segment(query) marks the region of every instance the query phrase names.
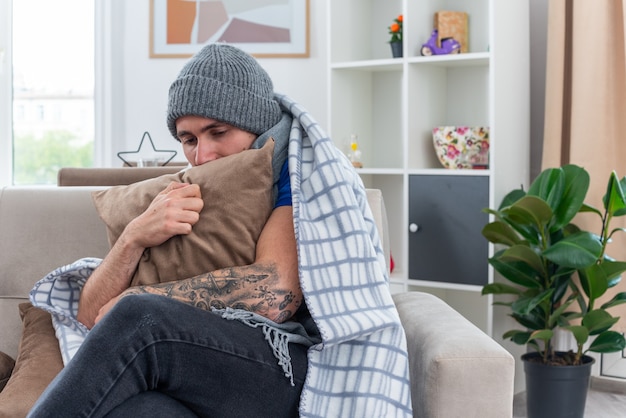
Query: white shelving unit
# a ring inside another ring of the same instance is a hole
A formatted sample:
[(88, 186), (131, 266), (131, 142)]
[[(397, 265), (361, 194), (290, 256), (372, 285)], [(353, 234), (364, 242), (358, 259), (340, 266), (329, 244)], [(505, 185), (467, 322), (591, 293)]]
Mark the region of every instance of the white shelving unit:
[[(359, 170), (365, 185), (382, 189), (388, 214), (392, 253), (395, 263), (392, 279), (393, 291), (419, 290), (437, 294), (490, 335), (501, 334), (494, 318), (491, 298), (480, 294), (482, 284), (462, 280), (473, 275), (485, 283), (493, 281), (493, 271), (487, 266), (487, 257), (494, 251), (480, 233), (484, 222), (469, 219), (484, 208), (497, 206), (505, 194), (513, 188), (529, 184), (529, 82), (528, 1), (520, 0), (328, 0), (328, 24), (329, 130), (338, 147), (348, 153), (350, 134), (357, 134), (364, 167)], [(444, 125), (490, 126), (490, 164), (488, 170), (453, 170), (442, 168), (436, 156), (432, 142), (432, 128)], [(468, 12), (469, 30), (469, 53), (426, 57), (420, 56), (420, 46), (430, 37), (435, 12), (444, 10)], [(392, 58), (387, 28), (399, 14), (403, 14), (403, 58)], [(420, 225), (416, 233), (437, 237), (431, 243), (422, 243), (418, 253), (409, 226), (412, 222)], [(428, 219), (413, 219), (416, 208), (427, 214), (444, 216), (435, 227)], [(421, 272), (430, 261), (441, 267), (426, 275)], [(477, 265), (458, 261), (462, 256), (469, 261), (473, 253), (481, 257)], [(475, 185), (485, 193), (482, 197), (472, 195), (470, 191)], [(434, 188), (431, 192), (415, 192), (430, 183)], [(450, 266), (456, 267), (462, 274), (445, 273)], [(431, 206), (419, 207), (427, 200)]]

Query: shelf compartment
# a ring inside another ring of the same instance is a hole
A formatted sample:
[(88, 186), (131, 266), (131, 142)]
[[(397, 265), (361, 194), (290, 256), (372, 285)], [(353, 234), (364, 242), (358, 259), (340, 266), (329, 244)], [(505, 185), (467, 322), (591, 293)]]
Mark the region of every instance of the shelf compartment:
[[(442, 168), (434, 149), (432, 137), (432, 128), (439, 126), (489, 126), (489, 66), (485, 65), (475, 66), (455, 66), (447, 67), (418, 65), (420, 66), (410, 66), (408, 80), (410, 93), (408, 99), (408, 168), (412, 169), (429, 168)], [(428, 96), (428, 100), (423, 99)]]
[(416, 57), (420, 56), (421, 47), (429, 38), (434, 27), (434, 16), (436, 12), (444, 10), (466, 12), (468, 16), (468, 31), (469, 53), (486, 52), (490, 50), (489, 39), (489, 10), (489, 0), (429, 0), (431, 1), (408, 2), (405, 17), (405, 29), (404, 38), (409, 41), (406, 49), (408, 57)]
[(389, 39), (388, 28), (396, 17), (402, 13), (403, 0), (334, 0), (330, 2), (329, 11), (330, 31), (333, 35), (329, 41), (331, 63), (350, 61), (385, 59), (392, 57)]
[(402, 71), (368, 71), (349, 69), (331, 71), (331, 136), (339, 148), (345, 153), (349, 153), (351, 134), (357, 135), (359, 148), (361, 150), (364, 169), (400, 169), (403, 165), (403, 157), (402, 128), (403, 124), (402, 111)]

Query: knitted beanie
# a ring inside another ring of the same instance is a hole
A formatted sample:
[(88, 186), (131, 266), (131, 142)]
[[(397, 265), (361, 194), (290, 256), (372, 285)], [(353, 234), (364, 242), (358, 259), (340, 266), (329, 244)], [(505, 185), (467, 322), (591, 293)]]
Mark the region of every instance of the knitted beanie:
[(230, 45), (220, 43), (207, 45), (192, 57), (186, 64), (170, 87), (167, 116), (167, 125), (172, 135), (176, 138), (176, 128), (175, 123), (178, 118), (187, 115), (194, 115), (217, 120), (258, 135), (266, 131), (280, 121), (282, 113), (278, 103), (273, 98), (273, 85), (269, 76), (254, 58), (241, 50)]

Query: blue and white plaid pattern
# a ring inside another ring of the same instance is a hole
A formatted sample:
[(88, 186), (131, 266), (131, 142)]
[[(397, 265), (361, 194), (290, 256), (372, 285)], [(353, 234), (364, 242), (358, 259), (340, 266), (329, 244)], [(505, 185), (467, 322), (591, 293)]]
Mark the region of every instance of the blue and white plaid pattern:
[[(307, 378), (301, 395), (300, 414), (304, 417), (412, 417), (406, 337), (389, 290), (385, 256), (362, 182), (348, 160), (334, 145), (331, 140), (304, 109), (286, 96), (276, 95), (281, 106), (292, 113), (293, 121), (289, 142), (289, 167), (292, 191), (295, 234), (298, 245), (300, 282), (308, 308), (321, 333), (323, 342), (310, 348)], [(88, 331), (75, 318), (80, 289), (100, 260), (83, 259), (54, 271), (38, 282), (31, 292), (32, 303), (51, 312), (65, 363), (72, 357)]]
[(295, 230), (298, 244), (300, 281), (307, 305), (322, 335), (322, 343), (309, 349), (309, 369), (301, 399), (300, 414), (304, 417), (412, 417), (406, 337), (389, 290), (385, 256), (362, 182), (348, 160), (334, 145), (332, 141), (304, 109), (286, 96), (276, 96), (282, 107), (289, 110), (294, 117), (289, 144), (289, 168), (291, 180)]
[(71, 264), (57, 268), (36, 283), (30, 293), (30, 300), (33, 305), (49, 312), (52, 317), (52, 322), (59, 345), (64, 365), (67, 365), (82, 343), (89, 330), (76, 319), (80, 294), (82, 287), (94, 270), (100, 263), (102, 259), (94, 258), (83, 258)]

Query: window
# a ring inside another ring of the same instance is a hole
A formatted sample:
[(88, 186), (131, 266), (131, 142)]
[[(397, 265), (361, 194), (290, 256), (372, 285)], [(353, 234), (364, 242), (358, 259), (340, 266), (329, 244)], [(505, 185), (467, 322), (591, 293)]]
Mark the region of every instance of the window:
[(10, 47), (2, 68), (9, 68), (12, 75), (10, 82), (4, 81), (0, 96), (2, 101), (9, 101), (10, 129), (3, 129), (0, 138), (4, 143), (5, 135), (9, 136), (8, 151), (6, 143), (0, 152), (7, 150), (12, 157), (10, 174), (2, 176), (10, 178), (2, 182), (20, 185), (31, 184), (55, 184), (58, 168), (65, 166), (88, 167), (94, 164), (94, 32), (94, 0), (13, 0), (8, 7), (12, 7), (11, 31), (4, 34)]

